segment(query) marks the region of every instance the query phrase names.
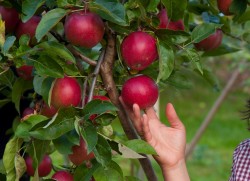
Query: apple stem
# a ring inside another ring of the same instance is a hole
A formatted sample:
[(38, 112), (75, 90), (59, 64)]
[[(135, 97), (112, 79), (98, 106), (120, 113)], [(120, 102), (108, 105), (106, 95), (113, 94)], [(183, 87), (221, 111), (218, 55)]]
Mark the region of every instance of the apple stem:
[[(134, 127), (129, 119), (127, 114), (125, 110), (119, 100), (119, 94), (114, 81), (113, 76), (113, 71), (114, 63), (116, 56), (116, 37), (114, 33), (113, 35), (106, 23), (106, 29), (105, 27), (107, 38), (107, 43), (106, 50), (103, 62), (101, 66), (101, 77), (103, 81), (105, 88), (108, 93), (109, 97), (111, 101), (119, 110), (117, 113), (124, 131), (126, 135), (129, 139), (138, 139), (138, 136), (136, 132)], [(143, 169), (148, 180), (153, 181), (157, 181), (157, 178), (152, 166), (152, 165), (147, 155), (142, 155), (146, 158), (140, 159), (139, 160), (139, 161)]]
[(100, 71), (100, 68), (102, 63), (104, 59), (105, 51), (105, 49), (103, 49), (98, 59), (98, 61), (97, 66), (96, 66), (94, 71), (92, 75), (93, 76), (92, 81), (92, 83), (90, 89), (88, 98), (88, 102), (90, 102), (93, 98), (93, 94), (96, 83), (97, 77)]

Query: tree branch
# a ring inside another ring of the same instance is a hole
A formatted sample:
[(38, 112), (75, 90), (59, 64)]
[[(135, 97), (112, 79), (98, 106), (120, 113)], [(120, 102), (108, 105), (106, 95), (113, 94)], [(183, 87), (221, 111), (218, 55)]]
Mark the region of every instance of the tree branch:
[[(119, 100), (119, 94), (116, 88), (116, 86), (113, 77), (113, 72), (112, 68), (113, 68), (116, 55), (116, 36), (111, 32), (107, 26), (106, 27), (107, 43), (105, 57), (104, 55), (104, 60), (101, 66), (101, 76), (107, 92), (111, 101), (119, 110), (117, 113), (120, 120), (123, 128), (126, 135), (129, 139), (138, 139), (138, 136), (133, 126), (121, 104)], [(146, 155), (142, 155), (146, 157), (143, 159), (139, 159), (139, 161), (149, 181), (157, 181), (157, 178), (152, 167), (151, 163), (149, 159)]]
[(97, 65), (97, 62), (83, 55), (74, 48), (74, 47), (70, 45), (68, 46), (67, 46), (69, 50), (73, 53), (74, 56), (78, 57), (82, 60), (90, 65), (95, 66)]

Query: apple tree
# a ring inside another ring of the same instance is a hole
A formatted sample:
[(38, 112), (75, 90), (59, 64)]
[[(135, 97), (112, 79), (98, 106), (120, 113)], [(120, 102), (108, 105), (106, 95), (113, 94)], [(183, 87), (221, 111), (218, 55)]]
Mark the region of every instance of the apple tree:
[[(125, 110), (118, 97), (123, 97), (124, 104), (129, 108), (136, 102), (144, 109), (155, 104), (160, 92), (168, 86), (182, 87), (188, 81), (186, 74), (189, 70), (201, 76), (213, 86), (216, 86), (216, 78), (213, 74), (212, 70), (203, 65), (203, 57), (222, 55), (239, 51), (249, 51), (250, 34), (248, 22), (250, 18), (249, 0), (174, 0), (67, 0), (1, 0), (0, 12), (1, 16), (0, 27), (0, 93), (1, 97), (0, 108), (12, 101), (17, 114), (13, 120), (1, 120), (1, 122), (10, 121), (13, 125), (8, 131), (10, 138), (6, 145), (1, 165), (1, 177), (9, 181), (19, 180), (24, 175), (29, 175), (32, 180), (90, 180), (102, 181), (123, 180), (141, 180), (135, 176), (123, 173), (123, 164), (119, 165), (115, 158), (130, 159), (138, 159), (148, 180), (158, 180), (147, 155), (155, 153), (154, 149), (145, 142), (139, 138), (127, 115)], [(50, 155), (55, 152), (64, 157), (64, 162), (60, 164), (53, 162)], [(122, 133), (113, 127), (114, 122), (119, 122), (123, 129)], [(27, 107), (22, 106), (24, 101), (29, 102)]]

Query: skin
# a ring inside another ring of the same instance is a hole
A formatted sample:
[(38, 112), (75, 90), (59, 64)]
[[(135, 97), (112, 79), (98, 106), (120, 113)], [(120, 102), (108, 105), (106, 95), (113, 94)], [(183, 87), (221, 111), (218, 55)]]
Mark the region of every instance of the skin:
[(155, 159), (161, 167), (165, 181), (190, 181), (186, 166), (185, 157), (186, 137), (186, 133), (185, 128), (183, 124), (179, 118), (172, 104), (168, 103), (166, 106), (166, 116), (170, 125), (171, 126), (167, 126), (160, 121), (156, 114), (153, 107), (147, 108), (142, 115), (140, 108), (137, 104), (134, 104), (132, 109), (127, 107), (120, 96), (120, 101), (126, 110), (138, 133), (141, 137), (143, 139), (149, 143), (156, 151), (157, 155), (153, 155)]

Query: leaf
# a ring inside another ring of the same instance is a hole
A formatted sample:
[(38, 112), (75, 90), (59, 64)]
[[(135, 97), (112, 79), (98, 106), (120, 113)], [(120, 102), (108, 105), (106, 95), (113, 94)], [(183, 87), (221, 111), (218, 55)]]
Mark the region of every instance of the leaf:
[(195, 68), (197, 68), (200, 73), (203, 74), (203, 71), (202, 66), (200, 62), (200, 57), (198, 53), (195, 49), (187, 49), (183, 50), (185, 51), (188, 58), (192, 63)]
[(148, 154), (157, 154), (152, 146), (150, 145), (146, 142), (142, 140), (136, 139), (132, 140), (130, 140), (125, 142), (124, 145), (133, 150), (137, 152), (137, 153)]
[(109, 164), (104, 167), (99, 167), (94, 173), (94, 177), (96, 181), (114, 181), (123, 180), (123, 173), (121, 168), (120, 167), (116, 162), (112, 161)]
[(146, 9), (147, 9), (148, 12), (155, 12), (157, 9), (158, 4), (159, 6), (160, 0), (150, 0), (148, 4)]
[(111, 148), (106, 139), (103, 137), (99, 135), (98, 136), (98, 142), (96, 146), (93, 150), (96, 160), (102, 165), (105, 166), (110, 163), (111, 159)]
[(107, 101), (96, 100), (92, 100), (92, 101), (85, 105), (85, 106), (82, 111), (81, 111), (84, 116), (85, 121), (86, 120), (89, 119), (90, 116), (94, 114), (99, 114), (104, 113), (108, 111), (118, 111), (118, 110), (111, 102)]
[(20, 101), (21, 97), (25, 91), (33, 88), (32, 82), (28, 81), (25, 80), (21, 78), (17, 78), (13, 86), (12, 93), (12, 101), (15, 105), (15, 107), (19, 114), (20, 114), (20, 109), (19, 111), (20, 105)]
[(194, 43), (198, 43), (204, 39), (208, 37), (215, 32), (218, 28), (222, 27), (222, 25), (220, 24), (206, 23), (204, 23), (195, 27), (191, 34), (191, 42)]
[(166, 80), (171, 74), (174, 68), (174, 53), (171, 47), (170, 47), (166, 44), (161, 41), (158, 41), (157, 46), (158, 46), (159, 60), (159, 73), (157, 78), (157, 82), (159, 82), (162, 78), (162, 80)]
[(36, 73), (43, 76), (50, 76), (56, 78), (60, 78), (64, 77), (64, 73), (62, 67), (55, 61), (50, 57), (46, 55), (42, 55), (35, 61), (34, 65), (36, 69)]
[(24, 138), (29, 136), (30, 135), (29, 132), (34, 126), (42, 122), (47, 120), (48, 118), (42, 115), (32, 115), (29, 117), (24, 121), (19, 124), (16, 129), (15, 134), (17, 137)]
[(15, 81), (15, 77), (12, 70), (10, 69), (8, 69), (8, 70), (4, 72), (0, 69), (1, 70), (0, 77), (0, 85), (5, 85), (9, 87), (11, 90), (13, 86), (13, 85)]
[(241, 24), (246, 22), (249, 21), (250, 21), (250, 10), (247, 10), (245, 13), (240, 16), (237, 20), (237, 22)]
[(35, 0), (37, 1), (29, 0), (24, 0), (22, 3), (22, 11), (21, 18), (23, 23), (24, 21), (24, 23), (28, 21), (35, 13), (39, 7), (40, 7), (44, 4), (45, 0)]
[(42, 18), (40, 22), (37, 27), (35, 36), (38, 42), (54, 27), (54, 26), (69, 12), (65, 10), (60, 8), (56, 8), (46, 13)]
[(139, 178), (131, 176), (125, 176), (125, 177), (124, 181), (141, 181)]
[(81, 181), (87, 181), (91, 180), (91, 178), (93, 174), (101, 165), (97, 162), (94, 160), (92, 161), (91, 162), (92, 165), (91, 168), (87, 168), (85, 164), (83, 164), (77, 167), (74, 172), (74, 180)]
[(18, 153), (16, 153), (15, 160), (15, 165), (16, 177), (16, 181), (20, 181), (19, 180), (25, 172), (26, 170), (26, 164), (24, 158)]
[(90, 11), (99, 14), (102, 18), (117, 24), (124, 26), (128, 25), (126, 21), (125, 14), (125, 9), (123, 5), (119, 2), (116, 0), (97, 0), (94, 2), (90, 2), (89, 7)]
[(65, 46), (65, 45), (62, 44), (57, 42), (52, 41), (48, 42), (44, 42), (36, 46), (39, 48), (41, 48), (47, 53), (45, 54), (56, 56), (54, 55), (61, 57), (61, 58), (71, 62), (74, 63), (76, 63), (75, 57), (73, 55)]
[(11, 36), (7, 37), (7, 38), (4, 44), (2, 49), (2, 53), (5, 55), (7, 55), (8, 52), (13, 45), (16, 39), (16, 37), (14, 36)]
[(247, 8), (247, 4), (246, 0), (233, 0), (229, 8), (229, 11), (233, 13), (234, 15), (234, 16), (233, 20), (237, 20), (246, 10)]
[(167, 10), (168, 18), (172, 20), (172, 21), (176, 21), (183, 18), (185, 10), (186, 10), (187, 6), (187, 0), (162, 0), (163, 5), (165, 6)]
[(7, 181), (15, 181), (16, 177), (15, 166), (15, 160), (16, 154), (20, 149), (21, 146), (23, 142), (23, 140), (16, 137), (12, 137), (8, 142), (5, 147), (3, 158), (3, 162), (6, 173), (6, 175)]
[(223, 44), (221, 45), (217, 48), (214, 50), (207, 51), (202, 54), (203, 57), (212, 56), (219, 56), (224, 55), (229, 53), (233, 53), (239, 51), (240, 51), (240, 49), (232, 47), (227, 46), (229, 45)]
[(96, 145), (98, 140), (98, 136), (96, 128), (91, 124), (90, 124), (87, 126), (81, 127), (81, 134), (85, 141), (87, 145), (87, 154), (88, 154), (93, 150)]

